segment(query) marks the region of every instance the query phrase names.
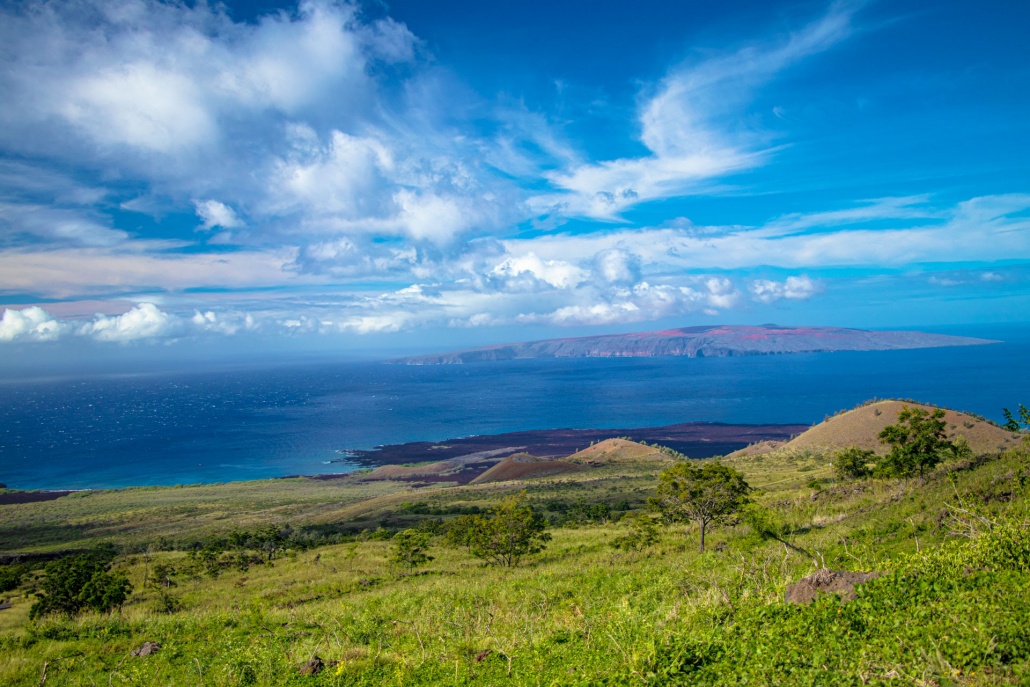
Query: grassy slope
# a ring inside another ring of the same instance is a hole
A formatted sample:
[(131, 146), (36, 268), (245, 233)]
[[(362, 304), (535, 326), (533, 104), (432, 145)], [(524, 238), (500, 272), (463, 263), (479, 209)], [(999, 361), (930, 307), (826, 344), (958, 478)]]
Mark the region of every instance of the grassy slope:
[[(818, 561), (753, 538), (742, 525), (716, 528), (709, 541), (723, 549), (698, 555), (693, 528), (670, 528), (658, 545), (638, 553), (616, 552), (608, 543), (626, 529), (621, 523), (557, 529), (547, 550), (513, 571), (486, 567), (462, 551), (434, 544), (434, 561), (413, 576), (388, 564), (390, 542), (366, 541), (329, 546), (217, 578), (182, 579), (173, 591), (184, 610), (161, 614), (156, 590), (140, 588), (144, 563), (139, 555), (119, 561), (138, 590), (119, 616), (27, 623), (28, 597), (15, 595), (13, 608), (0, 613), (0, 685), (35, 685), (47, 662), (47, 684), (333, 684), (786, 684), (1014, 684), (1025, 678), (1030, 652), (1030, 616), (1024, 603), (1030, 584), (1026, 538), (1017, 539), (1015, 561), (993, 568), (971, 552), (976, 543), (948, 533), (984, 528), (983, 522), (962, 512), (975, 510), (996, 521), (1027, 522), (1024, 476), (1030, 457), (1018, 450), (979, 466), (944, 466), (927, 481), (832, 483), (827, 460), (811, 453), (783, 452), (732, 460), (760, 490), (756, 497), (792, 527), (791, 541), (818, 556)], [(435, 504), (491, 504), (502, 494), (525, 488), (538, 505), (552, 498), (644, 502), (663, 463), (616, 462), (583, 475), (412, 492), (402, 484), (290, 480), (180, 489), (127, 490), (2, 509), (5, 536), (38, 520), (51, 548), (93, 537), (140, 542), (190, 526), (216, 532), (239, 523), (358, 521), (406, 524), (399, 503), (419, 499)], [(870, 584), (871, 593), (842, 608), (832, 598), (803, 609), (782, 604), (784, 586), (823, 564), (837, 569), (918, 570), (908, 577), (887, 577)], [(296, 667), (314, 654), (341, 662), (316, 677), (301, 677)], [(162, 642), (162, 651), (148, 658), (130, 658), (129, 651), (148, 640)], [(162, 551), (153, 561), (178, 562), (184, 554)], [(382, 490), (361, 500), (362, 489)]]

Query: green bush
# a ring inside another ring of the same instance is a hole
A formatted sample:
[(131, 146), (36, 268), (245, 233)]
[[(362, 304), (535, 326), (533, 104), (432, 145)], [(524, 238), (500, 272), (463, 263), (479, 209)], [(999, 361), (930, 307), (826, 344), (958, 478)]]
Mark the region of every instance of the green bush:
[(660, 537), (658, 522), (648, 514), (643, 512), (638, 512), (625, 515), (621, 522), (629, 524), (629, 531), (615, 538), (611, 544), (613, 548), (630, 551), (637, 551), (657, 543)]
[(14, 564), (16, 565), (6, 565), (0, 566), (0, 593), (5, 592), (13, 591), (20, 585), (25, 573), (25, 566)]
[(875, 461), (875, 455), (873, 451), (851, 446), (838, 451), (833, 455), (832, 460), (836, 477), (840, 479), (860, 479), (871, 475), (869, 464)]
[(110, 572), (113, 551), (109, 549), (96, 549), (90, 553), (67, 557), (48, 563), (45, 568), (40, 590), (35, 593), (38, 599), (30, 608), (30, 617), (34, 619), (52, 614), (62, 614), (69, 618), (87, 610), (103, 613), (121, 607), (133, 588), (124, 575)]
[(415, 529), (406, 529), (396, 534), (393, 538), (394, 550), (391, 558), (393, 562), (403, 566), (410, 571), (434, 559), (426, 553), (432, 535), (428, 532)]
[(467, 535), (472, 555), (505, 567), (515, 567), (523, 557), (543, 550), (551, 535), (545, 531), (548, 524), (544, 517), (525, 504), (526, 492), (506, 498), (491, 510), (489, 516), (475, 515), (467, 523)]

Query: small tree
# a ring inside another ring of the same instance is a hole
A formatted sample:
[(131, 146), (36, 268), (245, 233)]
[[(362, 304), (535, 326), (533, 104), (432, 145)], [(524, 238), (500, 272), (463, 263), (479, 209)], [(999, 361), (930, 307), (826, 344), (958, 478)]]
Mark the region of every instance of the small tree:
[(394, 552), (392, 558), (393, 562), (403, 565), (410, 571), (434, 559), (426, 553), (432, 535), (428, 532), (416, 529), (406, 529), (393, 536)]
[(546, 518), (526, 504), (526, 493), (522, 492), (504, 499), (496, 506), (490, 510), (490, 516), (473, 516), (471, 523), (471, 552), (474, 556), (505, 567), (515, 567), (523, 556), (540, 552), (552, 536), (545, 531), (548, 524)]
[(923, 409), (904, 406), (899, 414), (897, 424), (885, 427), (879, 435), (880, 439), (891, 447), (891, 452), (880, 461), (879, 471), (886, 476), (912, 476), (917, 470), (921, 479), (926, 468), (932, 468), (939, 464), (945, 451), (954, 452), (953, 446), (945, 437), (945, 413), (943, 409), (937, 408), (931, 412)]
[(682, 521), (698, 522), (700, 530), (700, 552), (704, 551), (705, 534), (709, 525), (721, 521), (747, 503), (747, 494), (751, 490), (741, 473), (718, 462), (708, 463), (698, 467), (688, 462), (683, 462), (670, 467), (660, 474), (656, 496), (651, 499), (651, 503), (669, 522)]
[(622, 521), (627, 522), (630, 528), (628, 532), (614, 539), (611, 544), (613, 548), (631, 551), (638, 551), (654, 544), (658, 541), (660, 536), (657, 522), (648, 514), (641, 512), (627, 514)]
[(1019, 404), (1017, 412), (1018, 418), (1013, 416), (1012, 412), (1008, 408), (1004, 408), (1003, 412), (1006, 419), (1005, 428), (1013, 432), (1019, 432), (1030, 428), (1030, 409), (1026, 408), (1023, 404)]
[(860, 479), (868, 476), (870, 472), (868, 465), (875, 460), (875, 452), (852, 446), (843, 449), (834, 454), (832, 459), (835, 473), (839, 479)]

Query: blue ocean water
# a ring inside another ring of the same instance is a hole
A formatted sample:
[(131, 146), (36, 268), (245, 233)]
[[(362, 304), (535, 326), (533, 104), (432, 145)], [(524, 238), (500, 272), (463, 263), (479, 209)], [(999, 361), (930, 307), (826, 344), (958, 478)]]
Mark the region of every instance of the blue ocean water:
[(109, 376), (0, 384), (0, 482), (21, 489), (89, 488), (227, 481), (345, 471), (353, 466), (329, 462), (342, 449), (512, 431), (553, 428), (629, 428), (697, 421), (737, 423), (815, 423), (828, 414), (874, 397), (909, 397), (1002, 420), (1002, 407), (1030, 402), (1030, 328), (1009, 327), (965, 333), (1005, 340), (997, 345), (886, 352), (810, 354), (729, 358), (579, 359), (531, 360), (456, 366), (407, 366), (382, 363), (331, 363), (189, 373)]

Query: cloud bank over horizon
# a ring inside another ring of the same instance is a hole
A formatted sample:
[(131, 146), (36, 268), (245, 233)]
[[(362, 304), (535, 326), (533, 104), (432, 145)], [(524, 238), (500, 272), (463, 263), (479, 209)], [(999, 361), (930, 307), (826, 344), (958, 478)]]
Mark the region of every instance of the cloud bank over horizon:
[[(117, 345), (239, 336), (373, 335), (423, 330), (448, 331), (456, 342), (471, 328), (647, 327), (647, 323), (786, 320), (812, 322), (835, 313), (833, 324), (870, 324), (878, 307), (883, 323), (1013, 320), (1030, 305), (1030, 198), (1027, 175), (994, 151), (996, 130), (1026, 150), (1026, 98), (981, 95), (985, 73), (1011, 80), (1027, 68), (984, 51), (969, 76), (957, 64), (930, 57), (886, 70), (873, 57), (936, 21), (960, 24), (951, 5), (923, 17), (852, 2), (832, 2), (817, 12), (787, 3), (736, 24), (705, 14), (706, 33), (688, 34), (630, 80), (610, 78), (602, 65), (589, 80), (549, 55), (544, 35), (539, 49), (506, 47), (532, 66), (536, 87), (507, 93), (486, 88), (474, 51), (402, 1), (386, 11), (349, 2), (310, 0), (242, 19), (233, 7), (140, 0), (53, 2), (30, 0), (0, 10), (0, 217), (0, 344), (86, 340)], [(956, 167), (948, 170), (930, 155), (952, 130), (965, 132), (984, 156), (955, 147)], [(930, 98), (935, 102), (933, 126), (900, 126)], [(996, 129), (972, 124), (964, 104), (972, 96)], [(1001, 33), (1002, 12), (986, 18), (986, 27)], [(1002, 35), (982, 38), (1006, 46)]]

